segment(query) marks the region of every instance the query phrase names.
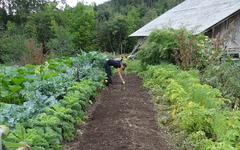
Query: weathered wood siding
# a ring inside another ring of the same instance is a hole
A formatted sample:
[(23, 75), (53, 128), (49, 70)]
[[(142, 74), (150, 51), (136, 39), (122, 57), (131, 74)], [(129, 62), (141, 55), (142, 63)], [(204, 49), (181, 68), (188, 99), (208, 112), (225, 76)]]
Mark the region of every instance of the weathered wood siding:
[(212, 38), (218, 39), (224, 41), (222, 40), (226, 41), (224, 42), (227, 49), (233, 50), (237, 50), (240, 51), (240, 11), (239, 11), (236, 13), (224, 20), (207, 30), (207, 32), (205, 32), (206, 35)]
[(234, 20), (235, 24), (234, 25), (234, 30), (232, 34), (233, 35), (232, 42), (234, 42), (232, 46), (236, 46), (240, 48), (240, 12), (235, 16)]

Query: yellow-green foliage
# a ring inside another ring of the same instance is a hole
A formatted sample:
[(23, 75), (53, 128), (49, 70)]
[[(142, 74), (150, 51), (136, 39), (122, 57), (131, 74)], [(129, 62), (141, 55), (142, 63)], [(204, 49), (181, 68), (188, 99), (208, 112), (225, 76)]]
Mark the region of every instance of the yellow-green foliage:
[(205, 149), (214, 150), (227, 150), (235, 149), (239, 148), (239, 144), (240, 138), (239, 134), (240, 132), (240, 111), (230, 112), (224, 103), (229, 100), (223, 98), (221, 92), (217, 89), (215, 89), (210, 86), (205, 84), (201, 84), (200, 79), (199, 81), (198, 71), (190, 70), (192, 71), (183, 71), (179, 69), (173, 65), (160, 65), (158, 66), (148, 66), (146, 71), (139, 73), (144, 81), (144, 86), (148, 88), (156, 97), (162, 96), (166, 101), (170, 102), (174, 106), (172, 118), (177, 125), (189, 135), (187, 139), (196, 149), (201, 150), (207, 150)]
[(127, 64), (126, 73), (128, 74), (133, 73), (137, 73), (143, 71), (143, 67), (144, 68), (140, 62), (141, 61), (137, 60), (132, 61), (130, 60), (126, 62)]

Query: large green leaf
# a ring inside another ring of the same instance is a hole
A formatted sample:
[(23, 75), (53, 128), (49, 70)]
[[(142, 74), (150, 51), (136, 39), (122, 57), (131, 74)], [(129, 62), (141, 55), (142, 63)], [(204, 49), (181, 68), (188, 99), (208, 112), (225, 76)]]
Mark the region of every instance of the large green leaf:
[(21, 85), (25, 80), (26, 79), (22, 76), (18, 76), (20, 77), (16, 77), (12, 78), (12, 82), (17, 85)]
[(21, 86), (17, 85), (9, 85), (9, 89), (12, 93), (16, 93), (20, 91), (22, 88)]

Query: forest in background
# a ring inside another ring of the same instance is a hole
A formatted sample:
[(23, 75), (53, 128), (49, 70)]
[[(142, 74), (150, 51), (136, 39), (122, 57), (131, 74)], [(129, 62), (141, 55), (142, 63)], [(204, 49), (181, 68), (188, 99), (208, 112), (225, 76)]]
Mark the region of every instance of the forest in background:
[[(58, 8), (59, 1), (39, 0), (31, 0), (27, 1), (17, 0), (0, 0), (0, 63), (5, 64), (26, 64), (30, 63), (35, 64), (41, 64), (47, 56), (59, 56), (74, 55), (82, 51), (104, 51), (118, 53), (125, 53), (130, 52), (136, 43), (136, 38), (128, 38), (128, 35), (169, 9), (183, 1), (184, 0), (113, 0), (97, 6), (96, 4), (86, 5), (80, 2), (73, 8), (67, 6), (63, 9)], [(64, 3), (64, 0), (60, 1)]]

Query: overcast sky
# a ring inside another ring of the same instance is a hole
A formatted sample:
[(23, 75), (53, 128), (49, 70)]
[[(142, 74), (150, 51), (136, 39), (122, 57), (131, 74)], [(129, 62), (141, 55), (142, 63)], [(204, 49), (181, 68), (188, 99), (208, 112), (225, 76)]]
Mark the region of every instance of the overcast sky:
[[(95, 2), (97, 4), (101, 4), (107, 1), (110, 1), (108, 0), (84, 0), (84, 2), (84, 3), (91, 4), (93, 2)], [(66, 0), (67, 4), (73, 7), (74, 6), (76, 5), (78, 1), (81, 2), (79, 1), (83, 1), (83, 0)]]

